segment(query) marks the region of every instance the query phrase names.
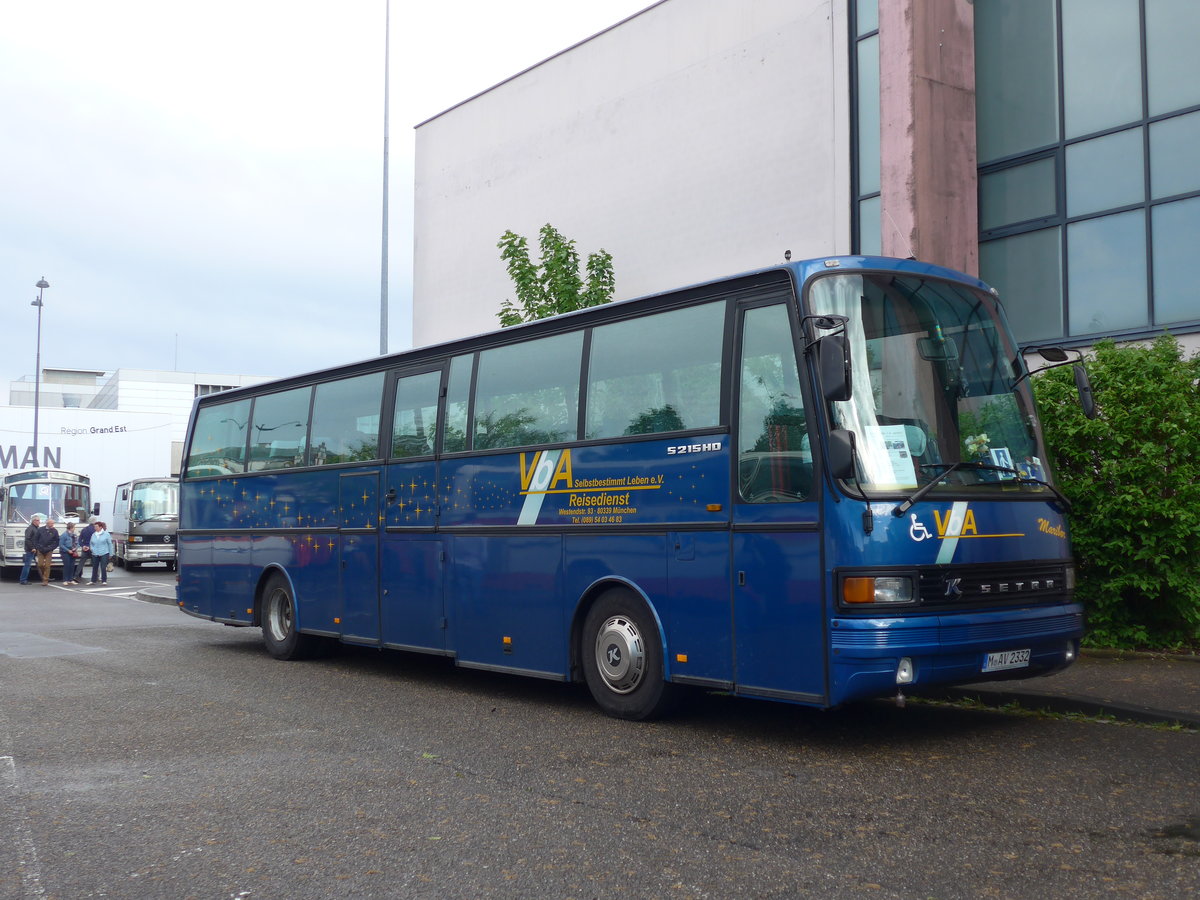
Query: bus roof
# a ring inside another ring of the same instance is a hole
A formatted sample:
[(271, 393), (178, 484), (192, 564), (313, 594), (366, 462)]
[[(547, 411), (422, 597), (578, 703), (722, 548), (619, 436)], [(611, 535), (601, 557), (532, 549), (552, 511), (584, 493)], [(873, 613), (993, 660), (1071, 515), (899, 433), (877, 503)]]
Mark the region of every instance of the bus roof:
[(812, 278), (836, 271), (882, 271), (903, 273), (960, 282), (995, 294), (994, 289), (973, 276), (948, 268), (911, 259), (859, 255), (822, 257), (789, 262), (638, 297), (608, 303), (537, 320), (421, 347), (310, 371), (198, 397), (195, 405), (226, 401), (243, 395), (252, 396), (317, 382), (334, 375), (344, 377), (410, 366), (534, 337), (572, 330), (591, 320), (600, 323), (630, 314), (636, 307), (645, 306), (647, 312), (677, 303), (683, 305), (714, 293), (779, 285), (785, 281), (802, 287)]

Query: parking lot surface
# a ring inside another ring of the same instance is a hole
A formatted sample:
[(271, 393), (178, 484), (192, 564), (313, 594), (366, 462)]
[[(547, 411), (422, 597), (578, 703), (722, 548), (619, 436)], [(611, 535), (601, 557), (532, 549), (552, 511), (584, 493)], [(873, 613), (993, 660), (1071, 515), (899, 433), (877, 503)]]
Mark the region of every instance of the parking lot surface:
[(641, 725), (604, 718), (580, 687), (458, 669), (447, 659), (350, 648), (312, 662), (284, 663), (267, 657), (257, 630), (228, 628), (188, 618), (170, 606), (136, 600), (141, 584), (172, 583), (170, 573), (116, 571), (107, 591), (0, 584), (0, 830), (0, 898), (59, 897), (768, 897), (1187, 896), (1200, 890), (1200, 739), (1194, 733), (921, 704), (872, 703), (830, 713), (701, 694), (673, 719)]

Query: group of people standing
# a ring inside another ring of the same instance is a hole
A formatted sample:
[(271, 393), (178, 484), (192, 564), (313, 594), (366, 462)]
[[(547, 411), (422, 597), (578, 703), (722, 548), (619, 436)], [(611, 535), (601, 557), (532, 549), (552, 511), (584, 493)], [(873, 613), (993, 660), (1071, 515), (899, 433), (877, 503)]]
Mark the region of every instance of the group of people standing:
[(23, 566), (19, 581), (21, 585), (29, 584), (29, 575), (35, 562), (43, 586), (49, 586), (54, 551), (58, 549), (62, 561), (64, 585), (80, 584), (79, 577), (83, 576), (85, 566), (90, 562), (92, 568), (90, 584), (105, 584), (114, 544), (104, 521), (94, 520), (77, 534), (75, 522), (68, 522), (60, 535), (53, 518), (48, 518), (45, 525), (41, 525), (41, 516), (34, 515), (25, 533)]

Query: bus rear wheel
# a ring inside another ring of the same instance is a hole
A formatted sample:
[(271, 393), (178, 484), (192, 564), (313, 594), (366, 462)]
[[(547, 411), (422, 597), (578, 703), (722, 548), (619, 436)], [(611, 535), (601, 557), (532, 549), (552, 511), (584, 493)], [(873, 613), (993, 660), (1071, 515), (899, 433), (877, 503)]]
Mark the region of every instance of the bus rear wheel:
[(594, 699), (606, 714), (620, 719), (647, 720), (663, 716), (675, 706), (677, 688), (664, 680), (662, 642), (653, 618), (641, 600), (625, 589), (612, 589), (600, 596), (586, 615), (581, 638), (580, 654), (586, 682)]
[(274, 658), (284, 660), (302, 659), (314, 654), (317, 638), (299, 633), (294, 598), (288, 581), (280, 574), (271, 575), (264, 589), (262, 604), (262, 632), (267, 650)]

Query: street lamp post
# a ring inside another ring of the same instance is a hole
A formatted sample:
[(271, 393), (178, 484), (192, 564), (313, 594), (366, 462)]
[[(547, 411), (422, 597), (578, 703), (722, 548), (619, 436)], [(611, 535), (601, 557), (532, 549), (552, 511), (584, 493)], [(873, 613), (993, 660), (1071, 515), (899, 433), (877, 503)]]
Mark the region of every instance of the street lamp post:
[(33, 438), (33, 445), (35, 464), (38, 457), (39, 435), (40, 381), (40, 351), (41, 325), (43, 302), (42, 297), (43, 291), (50, 286), (43, 276), (35, 286), (40, 290), (38, 296), (30, 305), (37, 307), (37, 331), (35, 377), (35, 392)]

